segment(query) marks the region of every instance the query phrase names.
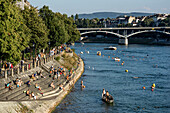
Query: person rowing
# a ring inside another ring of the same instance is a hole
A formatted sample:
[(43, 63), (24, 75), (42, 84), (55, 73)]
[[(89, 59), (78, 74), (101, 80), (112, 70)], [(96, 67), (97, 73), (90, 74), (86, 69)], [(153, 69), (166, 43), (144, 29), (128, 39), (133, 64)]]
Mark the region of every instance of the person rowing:
[(104, 88), (103, 87), (102, 97), (102, 99), (104, 95), (105, 97), (106, 92)]

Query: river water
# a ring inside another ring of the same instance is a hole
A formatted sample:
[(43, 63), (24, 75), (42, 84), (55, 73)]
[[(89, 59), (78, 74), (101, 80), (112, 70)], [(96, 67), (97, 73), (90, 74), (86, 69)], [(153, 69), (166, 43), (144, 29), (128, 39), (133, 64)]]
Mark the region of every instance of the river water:
[[(82, 76), (77, 82), (72, 90), (60, 104), (60, 105), (56, 107), (54, 113), (137, 113), (141, 112), (150, 113), (170, 113), (170, 51), (170, 46), (146, 45), (137, 45), (133, 44), (127, 46), (114, 44), (96, 43), (85, 43), (83, 46), (81, 43), (77, 43), (70, 48), (74, 48), (76, 53), (78, 54), (82, 51), (85, 53), (81, 55), (85, 63), (85, 71)], [(115, 101), (113, 105), (109, 105), (101, 100), (101, 94), (104, 87), (113, 97)], [(104, 50), (104, 47), (114, 46), (118, 48), (116, 51), (108, 50)], [(121, 58), (121, 62), (115, 62), (111, 57), (117, 57)], [(80, 83), (82, 79), (86, 88), (82, 90)], [(151, 87), (154, 82), (156, 84), (156, 88), (152, 92)], [(97, 51), (101, 51), (102, 55), (98, 56), (96, 55)], [(89, 54), (85, 52), (89, 50)], [(144, 91), (143, 87), (147, 88)], [(123, 65), (120, 64), (124, 61)], [(126, 69), (129, 72), (125, 72)]]

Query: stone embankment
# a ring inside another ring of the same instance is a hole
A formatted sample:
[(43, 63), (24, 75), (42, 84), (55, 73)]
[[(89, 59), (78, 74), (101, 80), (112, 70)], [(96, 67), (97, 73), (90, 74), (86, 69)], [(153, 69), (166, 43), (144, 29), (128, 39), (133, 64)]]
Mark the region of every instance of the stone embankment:
[[(29, 71), (22, 75), (21, 78), (23, 78), (23, 81), (27, 81), (29, 78), (29, 76), (37, 71), (42, 71), (42, 74), (46, 77), (44, 78), (40, 78), (37, 80), (31, 82), (31, 86), (29, 87), (25, 84), (18, 88), (17, 89), (15, 85), (13, 90), (9, 90), (8, 88), (0, 87), (0, 112), (5, 113), (31, 112), (36, 113), (47, 113), (52, 111), (61, 101), (70, 91), (70, 90), (76, 82), (81, 76), (81, 75), (84, 71), (84, 64), (82, 60), (83, 59), (79, 59), (80, 62), (79, 65), (75, 71), (75, 72), (70, 78), (70, 80), (66, 80), (66, 77), (62, 76), (61, 76), (60, 80), (56, 79), (54, 79), (54, 81), (52, 76), (49, 76), (49, 70), (52, 64), (55, 67), (53, 68), (57, 68), (61, 65), (60, 64), (58, 61), (54, 60), (47, 63), (42, 66)], [(29, 89), (35, 93), (37, 98), (36, 100), (33, 99), (29, 99), (29, 96), (25, 96), (27, 95), (23, 92), (27, 90)], [(36, 83), (43, 89), (40, 91), (35, 88), (35, 83)], [(54, 89), (51, 88), (53, 87), (49, 87), (49, 84), (53, 81), (56, 88)], [(64, 90), (59, 88), (59, 86), (62, 84), (64, 88)], [(43, 95), (40, 94), (44, 93), (43, 94)]]

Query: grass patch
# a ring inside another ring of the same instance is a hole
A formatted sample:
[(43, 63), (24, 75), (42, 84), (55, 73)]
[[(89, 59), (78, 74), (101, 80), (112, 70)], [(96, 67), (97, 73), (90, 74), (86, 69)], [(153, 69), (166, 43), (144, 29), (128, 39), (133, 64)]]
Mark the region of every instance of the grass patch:
[(29, 110), (26, 105), (25, 107), (23, 104), (19, 103), (22, 107), (19, 112), (22, 113), (33, 113), (33, 110)]
[(56, 59), (54, 60), (59, 61), (60, 60), (60, 56), (58, 56), (54, 58)]
[[(74, 53), (73, 52), (73, 57), (67, 56), (63, 54), (62, 56), (64, 61), (64, 63), (62, 65), (69, 70), (73, 68), (77, 68), (77, 66), (78, 56)], [(64, 56), (64, 57), (63, 58), (63, 56)]]
[(66, 54), (64, 52), (61, 56), (64, 58), (66, 58)]

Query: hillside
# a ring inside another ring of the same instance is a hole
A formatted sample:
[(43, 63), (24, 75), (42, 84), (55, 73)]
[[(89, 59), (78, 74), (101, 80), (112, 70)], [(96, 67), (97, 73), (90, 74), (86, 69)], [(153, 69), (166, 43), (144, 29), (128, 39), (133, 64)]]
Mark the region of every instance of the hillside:
[(111, 18), (115, 18), (119, 16), (125, 15), (130, 16), (136, 16), (134, 17), (143, 16), (147, 16), (155, 14), (153, 13), (148, 13), (136, 12), (126, 13), (112, 12), (94, 12), (96, 13), (86, 14), (79, 14), (79, 18), (87, 18), (85, 19), (89, 18), (87, 19), (97, 18), (101, 19), (102, 18), (109, 18), (107, 17)]

